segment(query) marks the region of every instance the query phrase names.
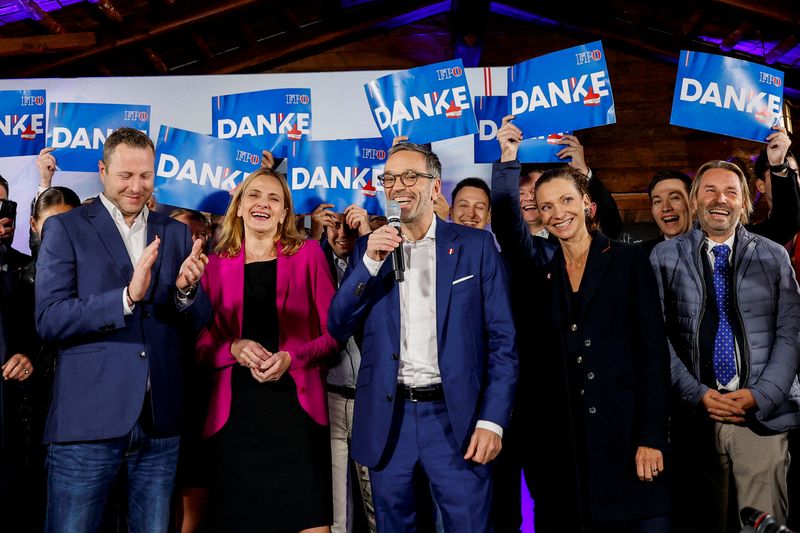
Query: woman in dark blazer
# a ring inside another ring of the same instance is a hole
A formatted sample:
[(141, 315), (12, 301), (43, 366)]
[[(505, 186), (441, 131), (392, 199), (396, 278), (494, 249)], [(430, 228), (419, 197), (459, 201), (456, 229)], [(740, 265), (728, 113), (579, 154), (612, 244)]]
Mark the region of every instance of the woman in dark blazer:
[(522, 133), (507, 119), (498, 134), (503, 156), (493, 169), (493, 226), (514, 279), (514, 286), (529, 292), (517, 298), (517, 316), (520, 348), (520, 382), (514, 423), (528, 428), (526, 442), (522, 443), (525, 475), (534, 500), (536, 532), (565, 531), (669, 531), (670, 498), (665, 466), (668, 415), (669, 355), (655, 279), (643, 248), (613, 241), (592, 228), (585, 175), (569, 167), (547, 171), (536, 184), (535, 195), (546, 229), (559, 240), (557, 245), (529, 234), (519, 211), (517, 184), (520, 166), (515, 154)]

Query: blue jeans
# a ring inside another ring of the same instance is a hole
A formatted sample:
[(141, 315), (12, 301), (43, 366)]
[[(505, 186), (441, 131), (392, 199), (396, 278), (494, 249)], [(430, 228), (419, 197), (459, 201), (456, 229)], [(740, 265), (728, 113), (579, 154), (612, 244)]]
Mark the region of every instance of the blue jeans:
[(50, 444), (46, 461), (48, 497), (45, 532), (89, 532), (98, 530), (109, 493), (121, 467), (127, 466), (128, 490), (128, 526), (131, 533), (167, 531), (170, 501), (175, 477), (180, 437), (154, 438), (147, 436), (137, 421), (129, 434), (118, 438), (84, 443)]

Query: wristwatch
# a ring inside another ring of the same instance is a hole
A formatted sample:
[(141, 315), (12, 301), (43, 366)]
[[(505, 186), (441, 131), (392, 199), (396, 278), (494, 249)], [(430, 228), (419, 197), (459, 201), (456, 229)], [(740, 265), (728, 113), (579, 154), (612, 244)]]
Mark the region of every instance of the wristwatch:
[(789, 165), (788, 160), (785, 159), (781, 164), (775, 165), (770, 165), (770, 172), (773, 173), (779, 174), (789, 169)]

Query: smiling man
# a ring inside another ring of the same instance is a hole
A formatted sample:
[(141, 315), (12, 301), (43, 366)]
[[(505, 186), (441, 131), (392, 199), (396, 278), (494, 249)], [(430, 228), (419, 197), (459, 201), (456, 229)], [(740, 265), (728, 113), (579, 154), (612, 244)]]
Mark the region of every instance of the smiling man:
[(651, 212), (654, 220), (662, 233), (661, 237), (647, 241), (643, 245), (649, 253), (659, 243), (687, 232), (691, 227), (692, 219), (688, 195), (692, 181), (690, 177), (683, 173), (671, 170), (662, 170), (655, 175), (648, 186), (648, 193), (651, 203)]
[[(447, 531), (482, 532), (490, 530), (491, 475), (487, 466), (501, 450), (503, 429), (508, 424), (517, 376), (517, 358), (505, 271), (491, 233), (438, 220), (434, 213), (434, 203), (441, 191), (441, 165), (437, 155), (424, 147), (405, 142), (391, 147), (384, 172), (379, 178), (388, 199), (401, 205), (401, 236), (393, 226), (381, 227), (357, 242), (342, 283), (330, 307), (328, 325), (331, 335), (343, 342), (357, 332), (363, 332), (360, 369), (357, 377), (353, 438), (353, 457), (370, 469), (378, 531), (399, 532), (416, 531), (415, 471), (422, 470), (429, 480)], [(399, 248), (405, 259), (405, 281), (396, 281), (389, 254)]]
[(657, 275), (672, 356), (672, 384), (683, 405), (672, 413), (672, 442), (675, 453), (677, 519), (691, 522), (675, 524), (675, 531), (725, 531), (729, 478), (735, 483), (738, 508), (751, 507), (771, 513), (779, 523), (785, 523), (788, 507), (786, 472), (788, 463), (787, 430), (800, 424), (800, 386), (797, 381), (800, 313), (800, 295), (785, 248), (767, 239), (749, 232), (744, 227), (752, 207), (744, 173), (736, 165), (723, 161), (712, 161), (700, 167), (689, 194), (700, 227), (657, 245), (649, 257)]
[(153, 192), (154, 148), (146, 133), (123, 127), (108, 136), (99, 168), (103, 191), (94, 202), (46, 220), (37, 265), (36, 288), (36, 323), (41, 338), (58, 346), (51, 404), (44, 432), (44, 442), (49, 444), (47, 460), (48, 492), (46, 531), (97, 531), (106, 501), (120, 469), (126, 467), (128, 490), (128, 527), (134, 531), (167, 531), (170, 501), (177, 460), (182, 401), (180, 327), (191, 325), (198, 329), (211, 317), (208, 299), (198, 284), (208, 258), (201, 252), (202, 240), (193, 243), (187, 226), (144, 207)]
[(483, 230), (491, 220), (491, 211), (490, 190), (485, 181), (476, 177), (470, 177), (460, 181), (454, 188), (451, 197), (452, 205), (450, 209), (450, 218), (454, 223)]

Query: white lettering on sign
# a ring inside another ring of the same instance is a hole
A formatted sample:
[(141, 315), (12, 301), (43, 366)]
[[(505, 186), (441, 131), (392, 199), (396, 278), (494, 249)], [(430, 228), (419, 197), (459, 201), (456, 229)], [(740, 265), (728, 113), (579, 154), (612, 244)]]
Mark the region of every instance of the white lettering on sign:
[(780, 96), (761, 92), (743, 87), (737, 88), (731, 85), (724, 85), (721, 89), (719, 84), (715, 82), (710, 82), (704, 87), (701, 81), (687, 77), (682, 80), (679, 99), (688, 102), (696, 102), (702, 105), (710, 104), (723, 109), (734, 109), (738, 111), (763, 117), (769, 116), (769, 118), (779, 115), (781, 111), (780, 106)]
[(156, 171), (157, 176), (178, 181), (187, 180), (198, 186), (209, 186), (215, 189), (224, 190), (232, 190), (236, 185), (236, 179), (240, 177), (242, 181), (250, 174), (237, 170), (231, 172), (229, 168), (200, 161), (199, 173), (197, 163), (193, 158), (182, 161), (176, 156), (161, 152)]
[(453, 88), (443, 89), (440, 93), (425, 93), (420, 96), (410, 96), (407, 101), (397, 100), (393, 102), (391, 111), (385, 104), (372, 109), (381, 130), (396, 125), (400, 122), (416, 120), (422, 117), (433, 117), (439, 115), (453, 116), (457, 108), (458, 117), (462, 111), (470, 108), (466, 85)]
[(525, 112), (534, 112), (538, 108), (549, 109), (564, 104), (582, 103), (586, 105), (596, 105), (596, 101), (605, 96), (609, 96), (607, 75), (605, 71), (598, 71), (576, 77), (563, 79), (558, 81), (548, 82), (545, 86), (539, 85), (534, 85), (529, 92), (521, 90), (515, 91), (511, 94), (512, 108), (511, 114), (517, 114)]
[(255, 115), (255, 124), (252, 117), (246, 115), (238, 121), (226, 118), (217, 120), (218, 137), (223, 139), (262, 136), (268, 134), (286, 134), (309, 135), (311, 113), (291, 113), (283, 114), (271, 113), (266, 115), (262, 114)]

